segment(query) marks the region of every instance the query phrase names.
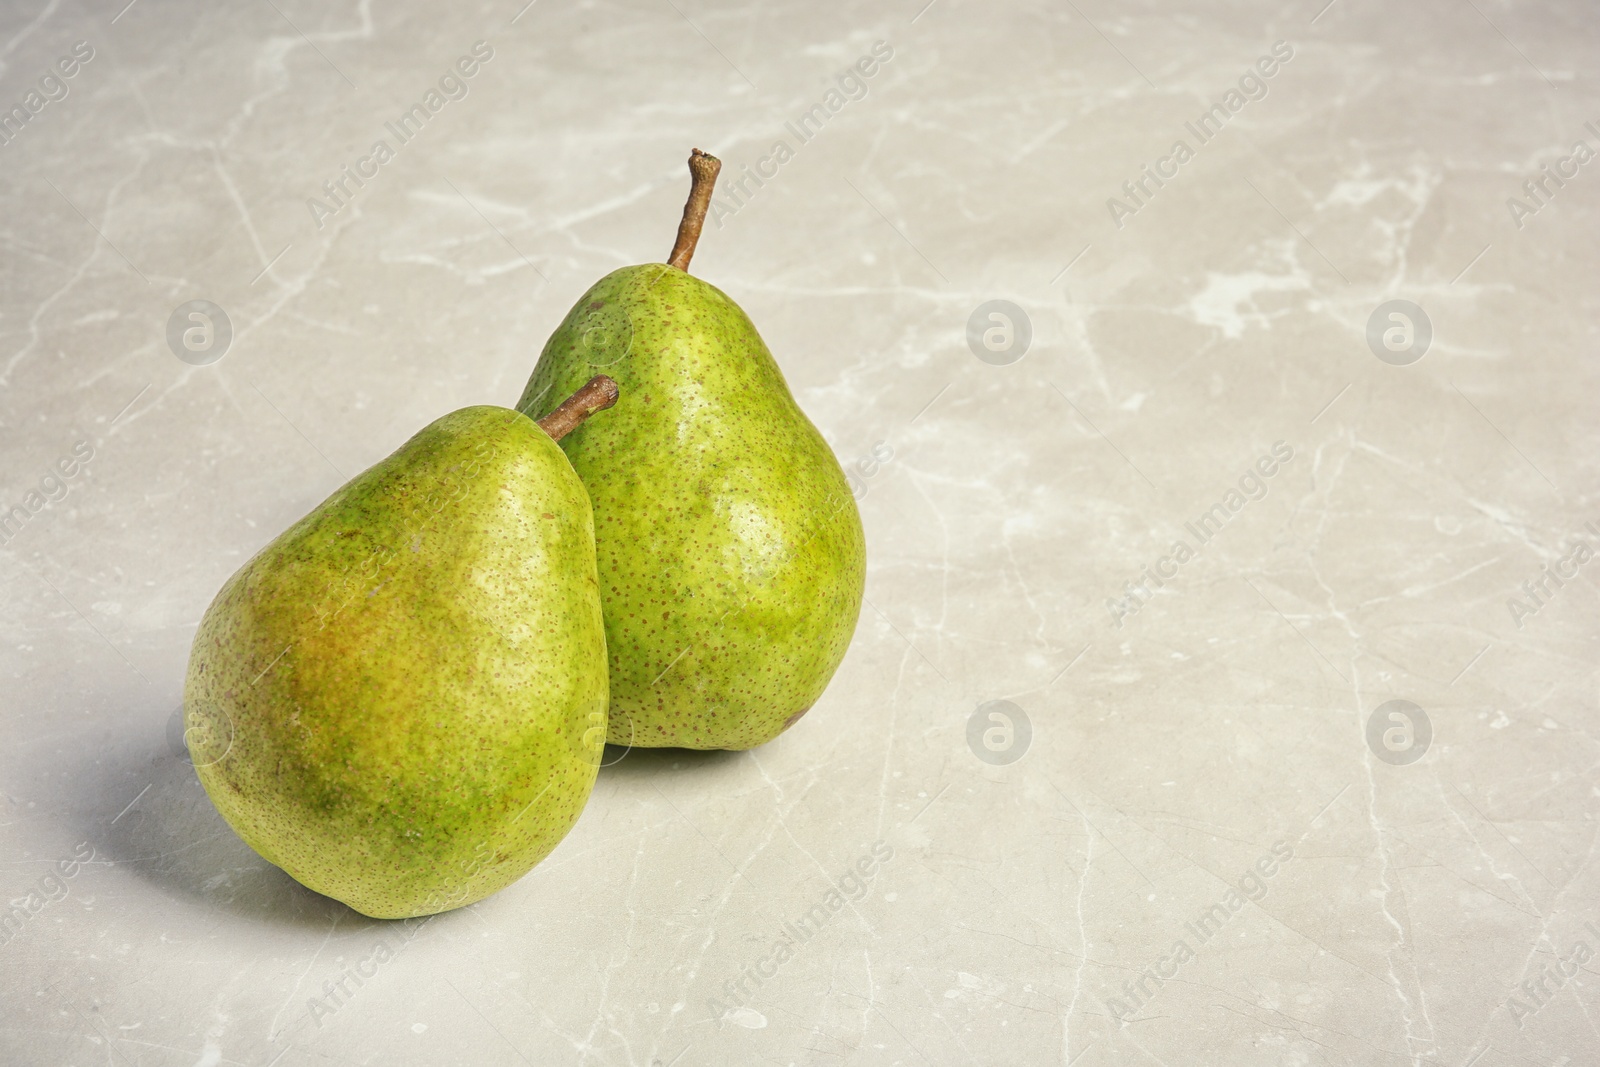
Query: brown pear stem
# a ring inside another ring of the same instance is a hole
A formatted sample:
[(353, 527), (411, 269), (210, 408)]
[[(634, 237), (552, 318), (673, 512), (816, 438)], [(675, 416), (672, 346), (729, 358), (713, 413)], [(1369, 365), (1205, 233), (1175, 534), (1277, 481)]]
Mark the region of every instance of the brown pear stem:
[(720, 159), (694, 148), (688, 162), (692, 177), (692, 184), (672, 252), (667, 261), (670, 265), (686, 272), (697, 245), (711, 200), (715, 183), (721, 167)]
[(602, 374), (592, 378), (548, 415), (538, 421), (538, 425), (555, 441), (559, 441), (596, 412), (612, 407), (620, 396), (617, 383), (610, 377)]

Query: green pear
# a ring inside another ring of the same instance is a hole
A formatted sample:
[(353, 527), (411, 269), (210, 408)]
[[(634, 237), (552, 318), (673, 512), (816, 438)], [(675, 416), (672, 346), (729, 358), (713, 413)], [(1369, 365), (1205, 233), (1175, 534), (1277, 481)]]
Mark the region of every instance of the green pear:
[(560, 444), (588, 489), (596, 518), (596, 544), (610, 664), (609, 742), (621, 745), (745, 750), (775, 738), (813, 705), (840, 664), (858, 621), (865, 576), (865, 539), (851, 489), (831, 449), (796, 403), (772, 355), (748, 317), (725, 292), (686, 273), (720, 164), (697, 149), (689, 161), (694, 183), (670, 262), (624, 267), (604, 277), (579, 299), (547, 343), (517, 408), (534, 418), (599, 369), (618, 380), (622, 396), (614, 411), (566, 437)]
[(585, 489), (553, 438), (616, 398), (615, 383), (598, 379), (541, 424), (499, 406), (469, 407), (444, 416), (347, 484), (255, 555), (222, 588), (198, 626), (184, 693), (186, 735), (199, 778), (221, 815), (248, 845), (303, 884), (375, 918), (413, 917), (470, 904), (514, 882), (550, 852), (574, 824), (594, 784), (603, 743), (608, 679), (590, 505)]

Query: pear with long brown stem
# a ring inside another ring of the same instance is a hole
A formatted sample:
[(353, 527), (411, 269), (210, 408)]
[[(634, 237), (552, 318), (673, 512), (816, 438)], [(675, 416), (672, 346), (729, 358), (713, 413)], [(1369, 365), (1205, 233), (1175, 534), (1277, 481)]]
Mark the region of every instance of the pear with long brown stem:
[(852, 493), (833, 452), (793, 398), (778, 366), (750, 319), (723, 291), (687, 273), (705, 222), (720, 162), (696, 149), (690, 157), (691, 191), (668, 262), (625, 267), (606, 276), (583, 294), (548, 341), (517, 408), (533, 417), (598, 370), (617, 378), (623, 396), (609, 416), (577, 430), (560, 443), (592, 498), (610, 670), (610, 740), (621, 745), (744, 749), (776, 737), (816, 703), (845, 654), (859, 615), (865, 575), (865, 540)]

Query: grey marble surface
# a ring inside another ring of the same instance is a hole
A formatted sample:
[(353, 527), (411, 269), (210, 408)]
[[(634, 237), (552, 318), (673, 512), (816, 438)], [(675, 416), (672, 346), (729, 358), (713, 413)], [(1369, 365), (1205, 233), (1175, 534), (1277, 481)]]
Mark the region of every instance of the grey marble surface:
[[(0, 14), (0, 108), (23, 107), (1, 146), (0, 508), (21, 507), (0, 548), (0, 894), (13, 901), (0, 946), (0, 1062), (50, 1065), (551, 1064), (1427, 1064), (1546, 1067), (1600, 1063), (1596, 574), (1596, 288), (1600, 123), (1594, 12), (1581, 2), (981, 3), (415, 3), (12, 0)], [(612, 753), (580, 823), (547, 861), (502, 894), (419, 925), (375, 922), (300, 887), (241, 843), (215, 813), (170, 732), (190, 640), (210, 596), (251, 553), (351, 476), (453, 407), (514, 402), (548, 331), (589, 283), (614, 267), (667, 255), (694, 144), (769, 176), (722, 200), (694, 265), (751, 313), (804, 406), (858, 480), (870, 551), (867, 603), (846, 663), (809, 717), (750, 754)], [(168, 321), (192, 300), (212, 301), (232, 328), (223, 335), (169, 346)], [(439, 108), (403, 143), (388, 127), (433, 89)], [(437, 89), (479, 40), (492, 56)], [(839, 81), (879, 41), (890, 58)], [(804, 142), (785, 125), (822, 106)], [(982, 307), (1012, 302), (1010, 329)]]

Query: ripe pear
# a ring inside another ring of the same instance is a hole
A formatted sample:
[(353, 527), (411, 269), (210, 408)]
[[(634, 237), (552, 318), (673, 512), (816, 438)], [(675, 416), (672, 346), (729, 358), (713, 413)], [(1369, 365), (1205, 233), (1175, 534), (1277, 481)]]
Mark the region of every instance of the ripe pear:
[(670, 261), (625, 267), (605, 276), (580, 298), (546, 344), (517, 408), (535, 418), (576, 385), (601, 369), (620, 383), (622, 397), (615, 410), (560, 442), (591, 497), (610, 666), (609, 742), (621, 745), (745, 750), (775, 738), (813, 705), (840, 664), (858, 621), (865, 576), (865, 539), (851, 490), (831, 449), (796, 403), (769, 349), (744, 311), (720, 289), (687, 273), (720, 163), (696, 149), (689, 162), (694, 184)]
[(541, 424), (505, 407), (469, 407), (442, 417), (338, 491), (254, 556), (224, 586), (204, 615), (193, 645), (185, 688), (186, 737), (200, 779), (220, 813), (246, 843), (303, 884), (375, 918), (413, 917), (470, 904), (514, 882), (549, 853), (574, 824), (594, 784), (603, 740), (608, 679), (590, 505), (586, 491), (553, 438), (616, 398), (614, 382), (597, 379)]

